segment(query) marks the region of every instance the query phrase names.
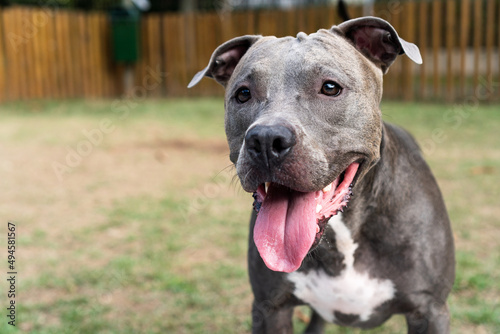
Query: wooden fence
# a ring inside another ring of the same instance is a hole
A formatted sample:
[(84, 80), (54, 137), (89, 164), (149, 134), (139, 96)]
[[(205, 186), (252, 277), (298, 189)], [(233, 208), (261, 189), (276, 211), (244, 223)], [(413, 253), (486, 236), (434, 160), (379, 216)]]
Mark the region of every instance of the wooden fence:
[[(295, 35), (299, 31), (310, 33), (340, 22), (336, 7), (306, 8), (287, 10), (273, 10), (179, 14), (148, 14), (141, 17), (141, 58), (132, 68), (134, 76), (133, 88), (124, 94), (124, 67), (113, 62), (109, 16), (104, 12), (84, 12), (43, 8), (9, 7), (0, 9), (0, 101), (24, 99), (101, 98), (131, 96), (182, 96), (223, 95), (223, 89), (208, 78), (191, 90), (186, 89), (187, 84), (196, 72), (205, 67), (213, 50), (220, 44), (233, 37), (246, 34), (283, 35)], [(390, 21), (402, 37), (419, 45), (424, 61), (423, 65), (417, 66), (402, 56), (391, 68), (385, 79), (385, 97), (409, 100), (438, 100), (457, 101), (472, 98), (481, 101), (498, 101), (500, 96), (500, 0), (434, 0), (430, 1), (394, 1), (377, 5), (371, 13)], [(362, 16), (362, 7), (349, 7), (352, 17)]]

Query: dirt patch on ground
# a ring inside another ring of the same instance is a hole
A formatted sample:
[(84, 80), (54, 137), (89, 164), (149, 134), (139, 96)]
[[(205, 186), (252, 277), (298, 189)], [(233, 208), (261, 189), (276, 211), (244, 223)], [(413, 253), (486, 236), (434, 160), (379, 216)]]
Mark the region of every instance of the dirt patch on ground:
[[(61, 130), (47, 125), (38, 129), (30, 127), (22, 131), (34, 131), (20, 141), (18, 133), (25, 127), (20, 119), (12, 119), (10, 124), (5, 123), (1, 126), (13, 131), (5, 131), (0, 153), (3, 159), (0, 165), (2, 176), (0, 180), (0, 214), (5, 220), (14, 221), (18, 225), (19, 258), (18, 265), (24, 282), (29, 282), (35, 289), (22, 295), (22, 303), (27, 306), (37, 303), (51, 304), (72, 294), (70, 278), (67, 273), (80, 268), (100, 268), (117, 255), (133, 251), (133, 247), (139, 247), (137, 242), (126, 240), (126, 236), (135, 235), (134, 231), (141, 228), (140, 224), (110, 228), (99, 234), (85, 235), (87, 231), (104, 224), (111, 208), (125, 199), (144, 196), (152, 198), (162, 198), (174, 189), (194, 188), (198, 181), (202, 186), (211, 177), (230, 165), (227, 145), (224, 140), (195, 138), (181, 139), (165, 139), (158, 136), (158, 131), (147, 135), (117, 130), (104, 140), (102, 144), (93, 146), (87, 155), (72, 156), (85, 139), (74, 122), (59, 125), (65, 128), (59, 137), (61, 141), (56, 144), (45, 133)], [(44, 279), (39, 273), (47, 273), (49, 267), (54, 277), (67, 277), (65, 282), (54, 281), (52, 289), (35, 292), (37, 283)], [(117, 298), (113, 295), (111, 303), (123, 304), (126, 298)], [(219, 249), (206, 252), (214, 257), (221, 257)], [(135, 306), (130, 300), (130, 310)]]
[(157, 139), (151, 142), (143, 143), (138, 144), (138, 147), (154, 149), (158, 150), (188, 150), (201, 151), (206, 153), (215, 154), (219, 154), (228, 153), (228, 146), (226, 141), (214, 139), (206, 139), (202, 140), (198, 139), (179, 138), (175, 139)]

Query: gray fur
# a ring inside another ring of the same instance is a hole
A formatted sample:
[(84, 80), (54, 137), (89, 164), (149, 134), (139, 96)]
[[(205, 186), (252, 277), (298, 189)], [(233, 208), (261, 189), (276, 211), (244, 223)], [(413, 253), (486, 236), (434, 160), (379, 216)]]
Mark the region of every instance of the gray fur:
[[(215, 50), (207, 67), (195, 76), (189, 86), (195, 85), (204, 76), (212, 77), (225, 87), (225, 128), (230, 150), (230, 159), (234, 163), (244, 191), (253, 192), (264, 182), (274, 182), (302, 192), (317, 191), (329, 184), (354, 161), (361, 161), (350, 202), (343, 219), (358, 247), (354, 255), (354, 268), (360, 272), (367, 272), (375, 279), (387, 279), (394, 283), (397, 293), (393, 299), (379, 306), (368, 320), (361, 320), (356, 315), (334, 312), (339, 324), (367, 328), (378, 326), (395, 313), (405, 313), (409, 333), (449, 333), (449, 321), (446, 300), (454, 281), (454, 246), (449, 220), (438, 186), (412, 137), (404, 130), (383, 122), (379, 106), (382, 96), (382, 78), (398, 55), (405, 53), (418, 64), (422, 62), (418, 47), (401, 39), (390, 24), (378, 18), (368, 17), (345, 22), (333, 28), (308, 35), (300, 33), (295, 37), (243, 36), (227, 42)], [(292, 307), (305, 303), (293, 295), (294, 287), (285, 274), (269, 270), (260, 257), (253, 241), (253, 228), (256, 217), (253, 213), (250, 228), (248, 264), (254, 297), (252, 316), (254, 333), (292, 333)], [(271, 167), (263, 167), (245, 144), (245, 137), (249, 130), (264, 126), (291, 129), (295, 138), (293, 147)], [(304, 260), (298, 271), (305, 273), (315, 270), (323, 270), (333, 278), (341, 274), (343, 256), (335, 246), (335, 232), (327, 227), (321, 242)], [(338, 97), (322, 95), (322, 85), (330, 79), (344, 88)], [(322, 333), (324, 321), (315, 311), (308, 329), (309, 333)], [(251, 99), (243, 104), (237, 101), (237, 92), (243, 86), (251, 92)]]

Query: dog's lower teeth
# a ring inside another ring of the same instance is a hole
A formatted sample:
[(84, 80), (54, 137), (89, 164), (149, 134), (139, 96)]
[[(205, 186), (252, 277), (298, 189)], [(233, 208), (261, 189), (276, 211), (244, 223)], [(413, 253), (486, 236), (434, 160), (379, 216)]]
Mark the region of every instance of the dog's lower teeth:
[(332, 188), (332, 184), (327, 185), (325, 188), (322, 189), (323, 193), (327, 193), (327, 192), (331, 191)]
[(317, 204), (316, 209), (316, 213), (318, 213), (322, 210), (322, 206), (319, 204)]

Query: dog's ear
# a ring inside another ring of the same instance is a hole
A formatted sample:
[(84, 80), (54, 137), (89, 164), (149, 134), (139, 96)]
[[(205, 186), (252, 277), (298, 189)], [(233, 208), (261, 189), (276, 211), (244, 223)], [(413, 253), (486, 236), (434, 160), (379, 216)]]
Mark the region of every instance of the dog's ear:
[(189, 84), (188, 89), (194, 86), (205, 76), (210, 77), (214, 79), (223, 86), (225, 87), (231, 76), (237, 64), (250, 47), (258, 40), (263, 37), (259, 35), (244, 35), (246, 36), (237, 37), (226, 42), (218, 47), (213, 53), (207, 67), (195, 75)]
[(351, 41), (358, 50), (382, 69), (384, 75), (398, 55), (405, 53), (412, 60), (418, 64), (422, 64), (422, 59), (418, 47), (414, 44), (407, 42), (399, 37), (395, 29), (386, 21), (382, 19), (374, 17), (362, 17), (344, 22), (337, 26), (332, 27), (332, 31), (340, 31), (347, 39)]

